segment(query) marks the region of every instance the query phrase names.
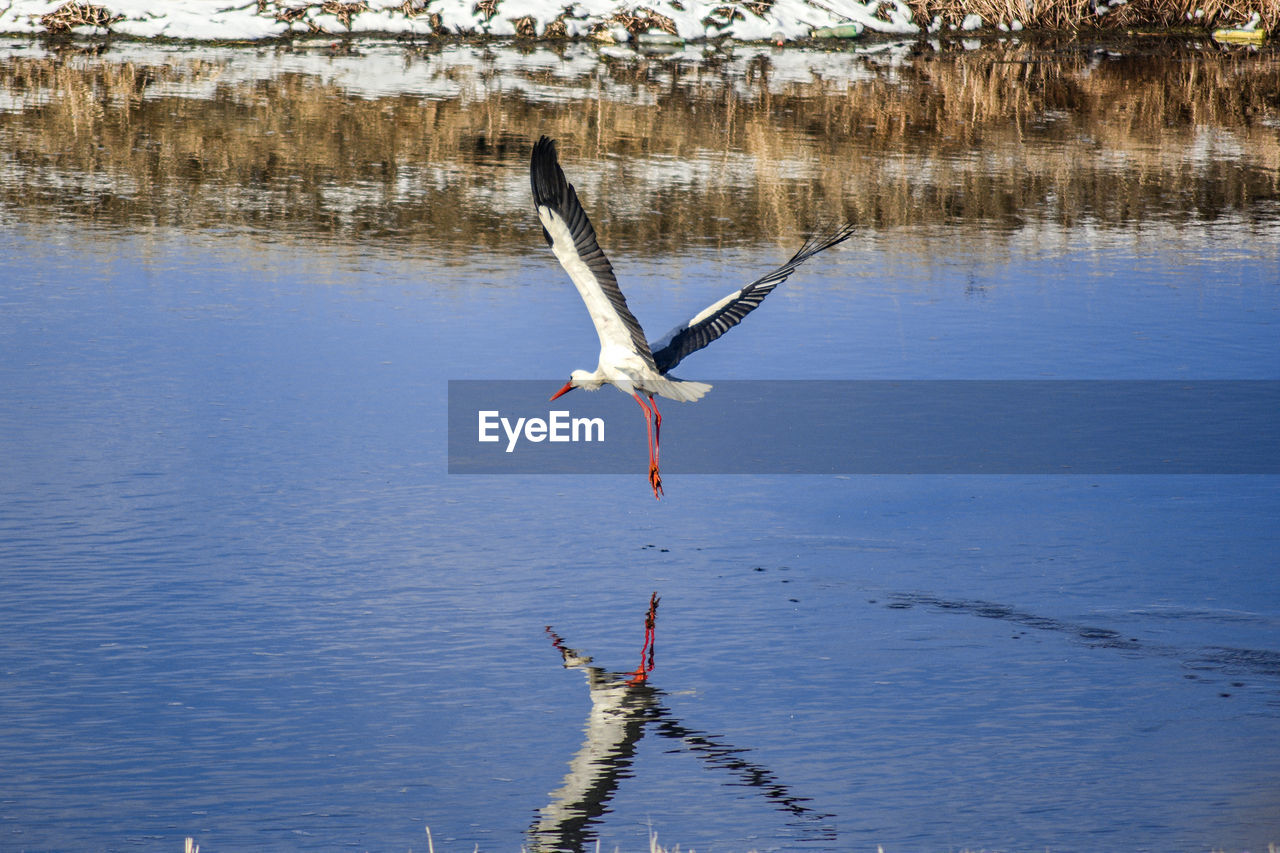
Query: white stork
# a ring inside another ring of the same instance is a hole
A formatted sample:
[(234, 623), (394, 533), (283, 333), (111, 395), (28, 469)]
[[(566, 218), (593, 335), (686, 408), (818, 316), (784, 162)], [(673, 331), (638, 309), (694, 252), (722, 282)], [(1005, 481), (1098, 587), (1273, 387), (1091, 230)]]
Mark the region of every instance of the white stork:
[(668, 373), (687, 356), (708, 345), (738, 323), (807, 259), (847, 239), (853, 233), (852, 225), (844, 225), (827, 236), (812, 235), (785, 264), (719, 300), (650, 345), (643, 330), (629, 309), (609, 261), (597, 243), (595, 231), (558, 163), (555, 141), (543, 135), (533, 147), (531, 162), (531, 186), (535, 206), (548, 244), (574, 283), (587, 308), (600, 340), (601, 350), (596, 371), (574, 370), (568, 382), (549, 399), (553, 400), (575, 388), (593, 391), (608, 383), (631, 395), (645, 412), (649, 451), (649, 480), (656, 499), (663, 493), (659, 467), (659, 438), (662, 417), (653, 398), (657, 395), (684, 402), (697, 400), (712, 388), (709, 384), (678, 379)]

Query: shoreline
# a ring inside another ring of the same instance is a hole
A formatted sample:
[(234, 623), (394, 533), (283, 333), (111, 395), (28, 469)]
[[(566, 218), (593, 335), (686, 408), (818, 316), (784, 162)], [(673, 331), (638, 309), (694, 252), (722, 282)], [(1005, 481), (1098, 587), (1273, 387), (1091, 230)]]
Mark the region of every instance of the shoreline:
[(725, 3), (703, 0), (655, 0), (644, 5), (607, 0), (499, 0), (406, 0), (392, 7), (334, 0), (287, 5), (287, 0), (248, 0), (246, 5), (230, 9), (220, 0), (193, 0), (176, 9), (148, 0), (107, 0), (101, 3), (47, 0), (13, 0), (0, 11), (0, 37), (119, 39), (180, 43), (265, 45), (327, 39), (398, 39), (424, 43), (493, 42), (536, 45), (586, 43), (640, 46), (746, 44), (821, 46), (860, 41), (1000, 37), (1107, 39), (1118, 37), (1187, 39), (1212, 38), (1220, 42), (1259, 46), (1280, 31), (1280, 2), (1229, 5), (1218, 0), (1059, 0), (1036, 10), (1028, 0), (871, 0), (750, 0)]
[(480, 34), (448, 34), (414, 35), (391, 31), (295, 33), (260, 38), (144, 36), (108, 31), (49, 34), (0, 31), (0, 44), (25, 42), (51, 46), (130, 44), (198, 48), (290, 48), (356, 54), (362, 45), (400, 44), (406, 48), (429, 49), (472, 46), (534, 50), (565, 50), (577, 47), (627, 49), (643, 56), (681, 55), (697, 48), (712, 54), (739, 48), (833, 52), (875, 49), (913, 43), (930, 44), (937, 50), (993, 44), (1061, 44), (1107, 46), (1134, 45), (1201, 46), (1217, 48), (1245, 48), (1256, 54), (1260, 48), (1271, 54), (1280, 43), (1280, 34), (1229, 28), (1206, 30), (1176, 27), (1161, 29), (1136, 27), (1119, 30), (1056, 31), (1027, 29), (1012, 32), (989, 30), (892, 35), (865, 32), (856, 37), (808, 37), (777, 42), (726, 37), (697, 39), (660, 38), (620, 41), (580, 38), (526, 38)]

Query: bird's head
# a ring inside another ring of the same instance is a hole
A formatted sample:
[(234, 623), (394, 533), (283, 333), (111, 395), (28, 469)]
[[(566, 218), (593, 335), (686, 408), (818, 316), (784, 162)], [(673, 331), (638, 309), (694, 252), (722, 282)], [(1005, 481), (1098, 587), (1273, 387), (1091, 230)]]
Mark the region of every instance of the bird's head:
[(603, 384), (603, 380), (597, 378), (593, 373), (583, 370), (574, 370), (569, 380), (561, 389), (551, 396), (550, 400), (554, 400), (576, 388), (593, 391), (598, 389)]

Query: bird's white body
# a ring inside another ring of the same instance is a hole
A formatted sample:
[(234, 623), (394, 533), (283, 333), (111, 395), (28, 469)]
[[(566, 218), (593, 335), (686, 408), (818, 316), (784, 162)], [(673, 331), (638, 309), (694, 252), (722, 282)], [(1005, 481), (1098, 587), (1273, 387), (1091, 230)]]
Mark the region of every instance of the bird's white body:
[(610, 360), (610, 354), (602, 351), (599, 364), (594, 372), (579, 369), (571, 372), (571, 387), (594, 392), (606, 384), (612, 385), (627, 394), (640, 393), (660, 396), (682, 402), (690, 402), (698, 400), (713, 388), (709, 383), (675, 379), (661, 376), (642, 364), (630, 353), (615, 352), (616, 360)]

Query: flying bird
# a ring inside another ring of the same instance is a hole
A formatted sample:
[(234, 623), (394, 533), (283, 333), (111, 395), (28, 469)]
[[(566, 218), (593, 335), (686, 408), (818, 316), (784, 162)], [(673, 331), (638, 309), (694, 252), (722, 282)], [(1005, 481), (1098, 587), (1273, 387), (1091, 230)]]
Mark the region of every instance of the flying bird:
[(573, 370), (569, 381), (549, 399), (554, 400), (575, 388), (593, 391), (608, 383), (633, 397), (645, 413), (649, 455), (649, 482), (657, 499), (664, 493), (658, 464), (661, 417), (654, 395), (684, 402), (696, 401), (711, 389), (710, 384), (679, 379), (669, 374), (685, 357), (707, 346), (737, 324), (807, 259), (851, 237), (853, 226), (844, 225), (827, 235), (812, 235), (786, 263), (714, 303), (651, 344), (629, 308), (608, 259), (598, 245), (595, 231), (559, 164), (554, 140), (543, 135), (533, 147), (531, 162), (531, 185), (534, 204), (547, 242), (576, 287), (596, 328), (601, 348), (595, 371)]

